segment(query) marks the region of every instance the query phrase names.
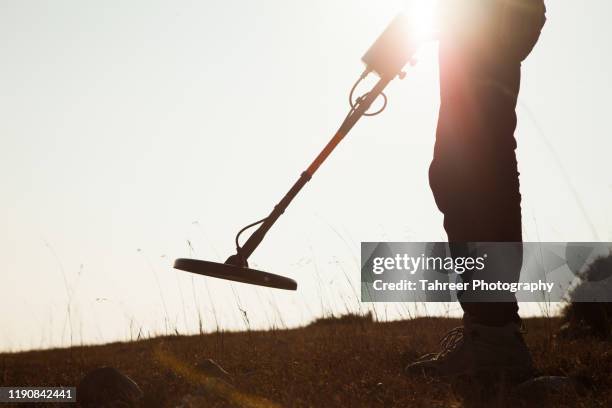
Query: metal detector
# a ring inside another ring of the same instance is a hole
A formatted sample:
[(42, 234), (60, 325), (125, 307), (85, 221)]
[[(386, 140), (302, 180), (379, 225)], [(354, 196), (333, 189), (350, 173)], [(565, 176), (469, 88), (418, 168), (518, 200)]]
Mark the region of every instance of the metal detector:
[[(333, 137), (267, 217), (246, 226), (239, 231), (235, 238), (236, 254), (232, 255), (223, 263), (192, 259), (180, 258), (175, 260), (174, 268), (193, 273), (239, 282), (287, 290), (297, 290), (297, 283), (289, 278), (248, 268), (248, 259), (261, 242), (269, 230), (321, 165), (362, 116), (374, 116), (383, 111), (387, 104), (387, 98), (383, 91), (390, 81), (397, 76), (401, 79), (406, 74), (401, 70), (412, 58), (419, 45), (412, 34), (410, 25), (405, 16), (399, 14), (389, 25), (361, 59), (367, 67), (352, 88), (349, 97), (351, 109)], [(372, 71), (380, 78), (370, 91), (353, 100), (353, 95), (359, 83)], [(245, 230), (260, 225), (249, 237), (244, 244), (240, 246), (239, 237)], [(367, 112), (379, 95), (383, 97), (382, 107), (375, 112)]]

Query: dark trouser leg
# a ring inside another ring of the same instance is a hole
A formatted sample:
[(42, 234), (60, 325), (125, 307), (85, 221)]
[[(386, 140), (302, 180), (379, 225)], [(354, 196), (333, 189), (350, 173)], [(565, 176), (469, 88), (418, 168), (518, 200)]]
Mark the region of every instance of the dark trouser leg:
[[(466, 0), (461, 2), (450, 2), (443, 21), (443, 28), (440, 39), (440, 84), (441, 100), (434, 155), (429, 174), (431, 187), (438, 207), (444, 215), (444, 225), (454, 256), (461, 256), (461, 243), (476, 242), (521, 242), (521, 200), (515, 150), (516, 106), (520, 82), (521, 61), (528, 55), (537, 41), (545, 21), (545, 8), (542, 0), (488, 1)], [(517, 302), (510, 294), (505, 302), (491, 303), (461, 302), (466, 317), (477, 323), (496, 326), (519, 320)], [(522, 259), (522, 247), (515, 245), (514, 262), (503, 269), (504, 281), (518, 281)]]
[[(519, 178), (515, 153), (516, 143), (513, 135), (516, 125), (515, 105), (520, 82), (520, 61), (505, 61), (499, 64), (483, 60), (466, 63), (456, 49), (448, 50), (441, 46), (440, 53), (442, 98), (436, 140), (434, 159), (430, 168), (430, 183), (438, 206), (444, 215), (444, 225), (450, 243), (485, 242), (522, 242)], [(472, 321), (483, 324), (497, 326), (513, 321), (519, 321), (518, 306), (515, 300), (501, 303), (462, 303), (465, 314)], [(517, 281), (520, 273), (520, 264), (512, 270), (506, 272), (505, 281)], [(464, 256), (459, 246), (451, 245), (452, 256)]]
[[(521, 62), (531, 51), (538, 39), (545, 20), (545, 8), (542, 0), (465, 0), (445, 2), (440, 40), (440, 87), (441, 101), (433, 160), (429, 174), (431, 187), (438, 207), (444, 215), (444, 225), (454, 256), (461, 256), (461, 243), (478, 242), (521, 242), (521, 200), (515, 150), (516, 106), (520, 83)], [(510, 295), (502, 299), (509, 301), (494, 303), (461, 302), (467, 318), (473, 321), (489, 325), (500, 325), (519, 320), (516, 300)], [(517, 244), (513, 262), (503, 269), (504, 281), (518, 281), (522, 259), (522, 248)]]

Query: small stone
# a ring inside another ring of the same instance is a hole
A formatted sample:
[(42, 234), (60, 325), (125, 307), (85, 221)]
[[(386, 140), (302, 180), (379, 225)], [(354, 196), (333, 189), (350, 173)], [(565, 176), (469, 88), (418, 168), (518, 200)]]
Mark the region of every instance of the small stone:
[(114, 368), (110, 367), (101, 367), (93, 370), (86, 374), (77, 387), (77, 399), (80, 405), (84, 407), (117, 406), (121, 406), (132, 407), (136, 406), (143, 397), (143, 393), (137, 384), (129, 377), (123, 374)]

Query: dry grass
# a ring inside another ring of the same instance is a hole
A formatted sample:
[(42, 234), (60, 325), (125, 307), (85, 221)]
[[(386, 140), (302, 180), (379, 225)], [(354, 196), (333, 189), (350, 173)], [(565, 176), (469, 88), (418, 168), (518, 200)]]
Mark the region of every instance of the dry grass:
[[(459, 324), (456, 319), (428, 318), (386, 323), (377, 323), (368, 318), (354, 319), (320, 320), (304, 328), (261, 332), (217, 333), (186, 337), (168, 337), (127, 343), (0, 355), (0, 378), (3, 385), (76, 385), (86, 372), (99, 366), (112, 366), (129, 375), (141, 386), (145, 394), (143, 406), (177, 406), (185, 394), (200, 395), (192, 401), (205, 406), (376, 407), (525, 406), (571, 406), (598, 407), (612, 406), (612, 343), (594, 338), (568, 340), (555, 338), (553, 334), (561, 322), (557, 319), (532, 319), (525, 321), (528, 331), (526, 339), (532, 350), (537, 365), (546, 375), (565, 375), (574, 377), (581, 385), (575, 390), (542, 398), (532, 395), (528, 401), (513, 399), (500, 387), (489, 384), (483, 388), (473, 381), (451, 384), (418, 377), (409, 378), (402, 374), (403, 366), (413, 358), (436, 347), (438, 338), (448, 329)], [(195, 366), (208, 358), (212, 358), (233, 375), (234, 394), (223, 384), (208, 379)]]

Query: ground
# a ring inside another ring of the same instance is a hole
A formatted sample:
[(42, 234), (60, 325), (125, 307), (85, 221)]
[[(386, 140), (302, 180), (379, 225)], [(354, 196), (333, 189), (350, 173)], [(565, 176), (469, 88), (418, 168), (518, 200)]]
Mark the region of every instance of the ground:
[[(220, 332), (196, 336), (176, 336), (150, 339), (134, 342), (8, 354), (0, 354), (0, 377), (2, 385), (76, 385), (89, 370), (103, 366), (112, 366), (134, 379), (144, 391), (143, 407), (202, 406), (365, 407), (402, 407), (535, 406), (612, 407), (612, 342), (593, 338), (564, 340), (555, 335), (561, 323), (559, 319), (542, 318), (526, 320), (526, 340), (532, 351), (538, 369), (544, 374), (570, 376), (577, 385), (558, 392), (551, 392), (541, 395), (533, 393), (526, 398), (514, 397), (505, 385), (493, 384), (481, 386), (474, 380), (464, 379), (460, 382), (446, 383), (420, 377), (409, 377), (401, 374), (405, 364), (420, 354), (435, 349), (439, 338), (447, 330), (460, 324), (459, 320), (439, 318), (422, 318), (405, 321), (379, 323), (367, 318), (346, 318), (342, 319), (323, 319), (299, 329), (225, 333)], [(210, 357), (231, 374), (230, 384), (211, 378), (200, 365)]]

